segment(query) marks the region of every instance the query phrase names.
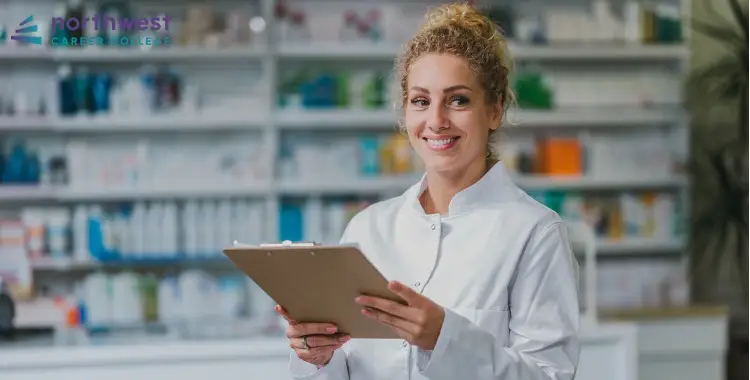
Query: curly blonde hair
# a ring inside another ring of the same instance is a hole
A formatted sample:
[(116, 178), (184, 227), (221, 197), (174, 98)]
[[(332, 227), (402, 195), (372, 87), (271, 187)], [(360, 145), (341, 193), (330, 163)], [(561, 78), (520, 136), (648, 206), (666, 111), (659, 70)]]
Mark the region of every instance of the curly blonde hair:
[[(403, 110), (406, 104), (408, 89), (408, 75), (412, 64), (423, 55), (428, 53), (451, 54), (466, 60), (485, 92), (485, 102), (493, 105), (502, 100), (503, 115), (516, 100), (509, 83), (509, 78), (514, 68), (505, 39), (497, 25), (475, 8), (467, 4), (445, 4), (431, 9), (425, 16), (425, 20), (414, 37), (405, 45), (395, 64), (395, 75), (399, 84), (398, 105), (399, 115), (403, 115)], [(490, 141), (487, 148), (487, 158), (497, 159)], [(491, 136), (497, 129), (489, 131)]]

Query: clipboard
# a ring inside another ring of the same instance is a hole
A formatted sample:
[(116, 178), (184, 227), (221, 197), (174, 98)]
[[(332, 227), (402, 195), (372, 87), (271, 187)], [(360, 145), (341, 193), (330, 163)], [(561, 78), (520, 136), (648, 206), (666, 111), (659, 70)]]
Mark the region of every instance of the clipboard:
[(334, 323), (337, 327), (339, 333), (347, 334), (353, 338), (376, 339), (400, 339), (390, 327), (361, 314), (362, 306), (354, 302), (355, 297), (363, 294), (380, 297), (406, 304), (406, 302), (387, 288), (388, 280), (368, 261), (357, 245), (320, 245), (316, 243), (293, 243), (286, 241), (279, 244), (265, 244), (258, 246), (241, 245), (235, 242), (235, 246), (222, 250), (231, 262), (248, 276), (278, 304), (284, 308), (292, 318), (300, 323), (311, 322)]

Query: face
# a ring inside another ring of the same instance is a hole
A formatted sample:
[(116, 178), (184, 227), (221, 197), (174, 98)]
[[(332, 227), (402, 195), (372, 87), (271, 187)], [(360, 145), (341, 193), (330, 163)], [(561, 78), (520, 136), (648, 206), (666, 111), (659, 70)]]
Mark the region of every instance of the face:
[(498, 128), (502, 114), (500, 104), (487, 104), (484, 91), (476, 79), (468, 63), (463, 59), (452, 55), (426, 54), (416, 60), (412, 65), (408, 74), (404, 121), (412, 146), (423, 160), (428, 171), (448, 173), (462, 173), (471, 165), (484, 161), (490, 131)]

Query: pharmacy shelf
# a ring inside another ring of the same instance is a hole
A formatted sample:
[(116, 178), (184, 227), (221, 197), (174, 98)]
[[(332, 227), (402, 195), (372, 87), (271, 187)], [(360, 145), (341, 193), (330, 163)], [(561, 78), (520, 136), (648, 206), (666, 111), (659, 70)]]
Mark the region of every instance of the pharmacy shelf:
[[(605, 128), (632, 127), (656, 127), (675, 123), (679, 116), (679, 111), (674, 107), (669, 106), (649, 108), (632, 106), (634, 107), (574, 107), (549, 110), (527, 110), (511, 111), (508, 116), (506, 126), (511, 129), (518, 128), (522, 130), (530, 128)], [(276, 123), (280, 128), (288, 130), (298, 129), (343, 130), (372, 129), (397, 130), (397, 113), (393, 110), (336, 109), (316, 110), (282, 110), (276, 111)]]
[[(272, 56), (287, 60), (357, 60), (384, 61), (393, 60), (399, 54), (402, 45), (397, 43), (348, 44), (337, 42), (319, 42), (308, 44), (285, 44), (272, 51), (262, 46), (223, 47), (217, 48), (194, 47), (138, 48), (105, 48), (90, 46), (80, 48), (0, 47), (0, 60), (43, 60), (57, 62), (135, 62), (142, 63), (152, 61), (220, 61), (254, 59)], [(530, 46), (511, 44), (510, 50), (515, 60), (586, 61), (630, 61), (677, 60), (685, 58), (689, 55), (689, 49), (684, 45), (673, 45), (579, 44), (569, 44)]]
[(187, 267), (206, 267), (211, 266), (230, 267), (233, 265), (224, 255), (218, 255), (193, 257), (189, 257), (182, 255), (174, 255), (172, 256), (164, 255), (160, 257), (158, 256), (135, 257), (102, 261), (90, 260), (77, 260), (70, 257), (55, 258), (47, 257), (33, 259), (30, 261), (32, 269), (38, 271), (74, 271), (93, 270), (107, 268), (120, 268), (125, 267), (134, 269), (141, 268), (148, 268), (172, 266)]
[(152, 61), (203, 61), (207, 60), (221, 62), (251, 59), (259, 59), (267, 55), (266, 49), (259, 47), (233, 47), (213, 48), (191, 47), (169, 47), (167, 48), (137, 49), (124, 49), (120, 48), (110, 49), (95, 48), (75, 49), (59, 49), (54, 52), (53, 57), (55, 61), (82, 62), (101, 62), (105, 61), (142, 63)]
[(601, 240), (597, 242), (597, 254), (602, 255), (633, 255), (642, 254), (646, 255), (661, 254), (682, 254), (685, 249), (685, 244), (682, 240), (670, 239), (631, 238), (626, 238), (621, 240)]
[(510, 51), (515, 60), (594, 61), (624, 61), (642, 60), (646, 61), (661, 60), (681, 60), (689, 57), (689, 48), (684, 44), (665, 45), (651, 45), (595, 43), (586, 44), (578, 43), (561, 44), (537, 46), (509, 45)]
[(61, 132), (142, 132), (153, 131), (157, 132), (174, 131), (203, 131), (226, 130), (261, 129), (268, 124), (269, 118), (260, 112), (256, 114), (242, 114), (226, 112), (221, 113), (213, 111), (209, 113), (192, 112), (172, 113), (168, 114), (138, 117), (78, 117), (66, 119), (59, 119), (52, 122), (52, 129)]
[[(585, 61), (630, 60), (643, 60), (647, 61), (660, 60), (677, 60), (685, 58), (689, 55), (689, 48), (684, 45), (638, 45), (616, 44), (574, 44), (569, 44), (529, 46), (510, 44), (510, 51), (515, 60)], [(283, 45), (275, 52), (279, 57), (285, 59), (328, 60), (392, 60), (398, 55), (401, 49), (401, 44), (391, 43), (356, 44), (349, 45), (337, 42)]]
[(510, 128), (516, 127), (521, 129), (534, 128), (557, 127), (592, 128), (637, 127), (655, 127), (673, 124), (679, 120), (680, 112), (677, 107), (671, 106), (656, 107), (618, 106), (604, 107), (563, 107), (551, 110), (528, 110), (510, 111), (506, 121)]
[(56, 189), (55, 187), (48, 186), (26, 185), (2, 185), (0, 188), (0, 202), (19, 202), (42, 201), (51, 201), (55, 199)]
[[(105, 268), (149, 268), (170, 266), (193, 267), (224, 266), (231, 267), (231, 263), (223, 256), (208, 256), (190, 257), (183, 255), (176, 255), (170, 256), (165, 255), (160, 256), (134, 257), (102, 261), (88, 260), (77, 260), (70, 257), (55, 258), (47, 257), (30, 260), (32, 269), (38, 271), (78, 271), (93, 270)], [(609, 256), (648, 254), (681, 254), (684, 249), (684, 244), (681, 240), (672, 239), (634, 238), (627, 238), (620, 240), (600, 239), (597, 243), (598, 254)]]
[(64, 133), (111, 133), (134, 132), (216, 131), (225, 130), (256, 130), (264, 128), (268, 125), (270, 117), (263, 114), (243, 114), (212, 111), (210, 112), (187, 112), (128, 117), (124, 115), (115, 117), (111, 116), (79, 116), (67, 118), (23, 117), (10, 117), (0, 118), (0, 132), (38, 132), (42, 131)]
[(418, 182), (422, 177), (421, 173), (395, 176), (351, 179), (333, 178), (328, 179), (324, 178), (288, 180), (281, 180), (277, 187), (278, 192), (282, 195), (291, 196), (324, 195), (377, 195), (387, 193), (399, 193), (404, 191)]
[(363, 43), (349, 44), (338, 42), (318, 42), (316, 43), (294, 45), (290, 44), (282, 44), (275, 52), (278, 57), (284, 59), (299, 59), (354, 60), (392, 60), (397, 56), (401, 48), (401, 44), (375, 43)]
[[(282, 179), (275, 183), (261, 183), (238, 186), (227, 185), (219, 187), (215, 186), (205, 187), (190, 185), (179, 187), (144, 189), (132, 188), (97, 189), (93, 188), (76, 189), (47, 187), (40, 187), (32, 185), (22, 185), (0, 186), (0, 201), (7, 202), (36, 201), (55, 201), (66, 202), (89, 201), (114, 201), (151, 200), (177, 198), (184, 199), (193, 198), (258, 197), (270, 196), (274, 193), (285, 196), (334, 195), (377, 195), (401, 193), (418, 182), (422, 176), (421, 172), (413, 174), (379, 177), (366, 177), (351, 179), (342, 178)], [(514, 180), (519, 187), (528, 190), (596, 190), (670, 189), (684, 186), (687, 181), (685, 177), (676, 175), (667, 177), (639, 178), (624, 177), (612, 178), (568, 177), (516, 176)]]
[(527, 190), (605, 190), (639, 189), (643, 190), (648, 189), (660, 189), (679, 188), (685, 186), (687, 182), (686, 176), (673, 175), (672, 176), (656, 177), (628, 177), (596, 178), (581, 176), (557, 177), (535, 176), (517, 176), (515, 179), (516, 184), (520, 187)]
[(95, 189), (90, 188), (80, 189), (61, 189), (54, 193), (55, 199), (68, 202), (83, 201), (120, 201), (143, 200), (203, 198), (202, 199), (236, 197), (261, 197), (270, 194), (270, 185), (259, 183), (258, 184), (215, 186), (206, 187), (189, 184), (179, 187), (144, 189), (135, 188)]
[(351, 130), (372, 128), (397, 130), (397, 117), (395, 112), (390, 110), (368, 110), (360, 109), (338, 110), (282, 110), (277, 111), (275, 118), (277, 127), (284, 129), (314, 129)]
[(52, 51), (39, 47), (17, 47), (11, 43), (0, 47), (0, 62), (7, 61), (27, 61), (52, 60)]
[(53, 131), (54, 127), (52, 122), (49, 118), (37, 116), (16, 116), (12, 117), (6, 116), (2, 116), (0, 119), (0, 132), (6, 133), (27, 132), (46, 132)]
[(26, 48), (12, 47), (6, 47), (0, 48), (0, 61), (33, 61), (68, 62), (130, 62), (141, 63), (167, 61), (214, 61), (221, 62), (263, 58), (268, 55), (267, 49), (260, 47), (224, 47), (220, 48), (186, 47), (153, 48), (149, 49), (129, 48), (105, 48), (89, 46), (82, 48), (50, 48), (30, 47)]

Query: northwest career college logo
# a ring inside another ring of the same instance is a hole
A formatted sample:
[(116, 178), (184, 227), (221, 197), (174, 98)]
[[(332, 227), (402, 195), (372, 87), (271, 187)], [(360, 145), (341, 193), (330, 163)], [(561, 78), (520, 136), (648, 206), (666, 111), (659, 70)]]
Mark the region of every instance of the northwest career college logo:
[(30, 15), (23, 21), (19, 24), (19, 28), (15, 30), (15, 34), (10, 37), (11, 39), (19, 42), (40, 45), (42, 44), (42, 37), (38, 36), (34, 36), (33, 34), (38, 32), (38, 28), (37, 24), (25, 26), (28, 24), (33, 23), (34, 19), (33, 15)]

